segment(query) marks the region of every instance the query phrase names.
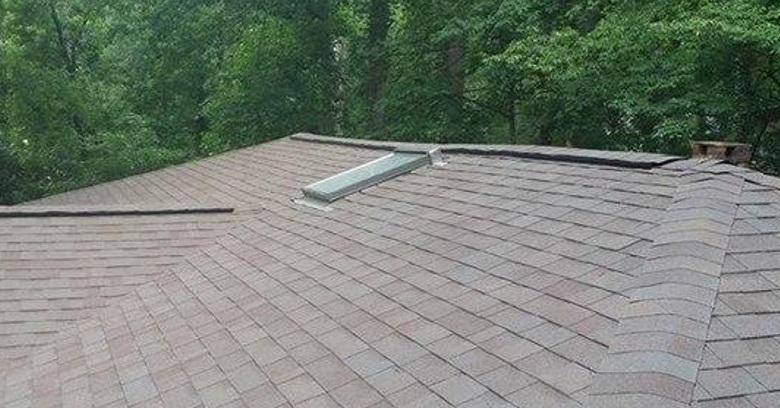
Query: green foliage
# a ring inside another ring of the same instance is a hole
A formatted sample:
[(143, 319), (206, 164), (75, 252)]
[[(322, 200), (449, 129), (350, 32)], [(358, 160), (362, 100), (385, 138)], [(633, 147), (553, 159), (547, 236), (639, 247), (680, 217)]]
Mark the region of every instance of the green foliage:
[(328, 91), (328, 72), (305, 52), (305, 37), (296, 25), (279, 18), (267, 17), (258, 23), (247, 27), (228, 51), (222, 71), (213, 84), (212, 95), (206, 107), (206, 113), (213, 121), (203, 143), (203, 150), (209, 153), (252, 144), (287, 135), (299, 130), (318, 131), (322, 129), (322, 124), (328, 122), (332, 103)]
[(0, 203), (11, 203), (148, 170), (301, 131), (333, 133), (347, 136), (430, 142), (529, 143), (686, 154), (691, 139), (717, 139), (747, 142), (756, 146), (756, 167), (780, 173), (780, 75), (777, 58), (780, 47), (780, 5), (764, 0), (553, 0), (457, 0), (450, 2), (423, 0), (255, 0), (0, 0)]
[[(553, 4), (540, 8), (529, 2), (514, 2), (515, 8), (504, 5), (489, 20), (487, 42), (494, 45), (477, 74), (486, 77), (486, 83), (493, 83), (482, 96), (487, 101), (516, 101), (520, 139), (535, 143), (549, 143), (599, 148), (656, 151), (683, 154), (687, 152), (689, 140), (707, 138), (737, 140), (752, 143), (758, 147), (759, 160), (780, 169), (773, 141), (777, 139), (778, 89), (774, 59), (779, 42), (778, 9), (750, 0), (735, 1), (637, 2), (574, 3), (567, 11)], [(592, 23), (582, 25), (583, 17)]]

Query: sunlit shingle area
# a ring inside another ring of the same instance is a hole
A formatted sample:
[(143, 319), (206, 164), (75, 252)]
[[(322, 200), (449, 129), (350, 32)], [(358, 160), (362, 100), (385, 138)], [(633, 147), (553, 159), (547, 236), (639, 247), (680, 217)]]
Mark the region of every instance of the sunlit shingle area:
[[(2, 230), (27, 238), (0, 242), (0, 253), (37, 265), (56, 253), (63, 263), (41, 267), (40, 280), (26, 280), (1, 266), (0, 286), (20, 299), (5, 302), (5, 334), (49, 316), (54, 304), (71, 313), (54, 290), (73, 281), (90, 288), (81, 298), (100, 301), (56, 326), (0, 370), (0, 399), (5, 406), (346, 407), (598, 407), (715, 406), (732, 402), (754, 407), (772, 406), (780, 361), (775, 302), (778, 298), (775, 252), (780, 250), (780, 194), (771, 179), (743, 169), (658, 156), (582, 151), (481, 146), (479, 151), (442, 147), (447, 164), (420, 168), (317, 209), (296, 203), (304, 186), (382, 156), (396, 144), (311, 137), (303, 135), (51, 198), (35, 203), (48, 206), (161, 205), (182, 200), (236, 207), (231, 213), (67, 218), (8, 218)], [(108, 266), (96, 269), (95, 261), (121, 263), (125, 273)], [(83, 231), (95, 230), (109, 239), (85, 239)], [(30, 307), (21, 293), (41, 297)]]

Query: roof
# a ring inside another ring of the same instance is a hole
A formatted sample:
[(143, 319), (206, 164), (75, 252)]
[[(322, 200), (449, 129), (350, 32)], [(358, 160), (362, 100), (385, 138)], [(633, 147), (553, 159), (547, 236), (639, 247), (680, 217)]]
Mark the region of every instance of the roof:
[(440, 146), (448, 164), (422, 168), (344, 198), (325, 211), (295, 203), (303, 186), (379, 157), (399, 144), (296, 135), (261, 145), (0, 210), (0, 359), (0, 405), (11, 407), (89, 406), (252, 407), (661, 407), (776, 407), (780, 384), (780, 180), (714, 161), (695, 161), (660, 155), (517, 146)]

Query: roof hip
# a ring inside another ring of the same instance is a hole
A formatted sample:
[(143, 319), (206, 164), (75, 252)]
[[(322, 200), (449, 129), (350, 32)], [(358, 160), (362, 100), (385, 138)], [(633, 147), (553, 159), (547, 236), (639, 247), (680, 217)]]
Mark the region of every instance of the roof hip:
[[(692, 168), (680, 174), (680, 182), (665, 216), (657, 230), (656, 238), (638, 275), (632, 288), (627, 291), (630, 300), (623, 313), (608, 352), (597, 373), (586, 406), (603, 408), (633, 406), (688, 407), (692, 400), (719, 286), (731, 228), (735, 218), (744, 181), (741, 175), (702, 173)], [(708, 251), (699, 251), (697, 243), (707, 245)]]

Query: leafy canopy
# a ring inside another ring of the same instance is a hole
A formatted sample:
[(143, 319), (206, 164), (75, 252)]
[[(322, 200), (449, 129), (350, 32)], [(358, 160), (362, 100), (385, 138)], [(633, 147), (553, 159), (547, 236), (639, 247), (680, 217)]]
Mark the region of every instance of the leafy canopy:
[(765, 171), (780, 172), (780, 4), (767, 0), (553, 0), (307, 0), (293, 1), (271, 0), (0, 0), (0, 203), (8, 204), (149, 170), (302, 131), (409, 141), (547, 144), (685, 154), (692, 139), (716, 139), (746, 142), (756, 146), (756, 166)]

